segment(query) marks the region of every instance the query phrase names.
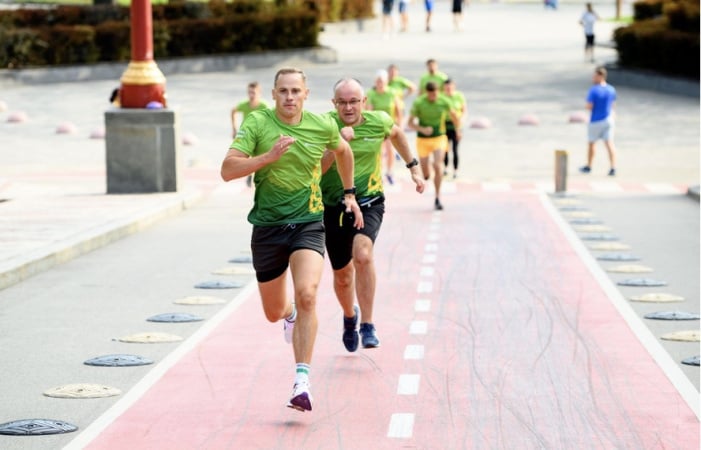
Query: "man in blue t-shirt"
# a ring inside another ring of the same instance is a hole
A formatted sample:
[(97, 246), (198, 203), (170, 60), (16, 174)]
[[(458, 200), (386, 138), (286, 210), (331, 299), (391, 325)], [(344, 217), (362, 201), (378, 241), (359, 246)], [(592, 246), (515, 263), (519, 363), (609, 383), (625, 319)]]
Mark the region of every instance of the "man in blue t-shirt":
[(595, 153), (595, 143), (599, 140), (603, 140), (608, 151), (610, 163), (610, 169), (607, 175), (612, 176), (616, 176), (615, 161), (615, 149), (613, 141), (614, 129), (613, 111), (616, 98), (616, 92), (615, 88), (606, 82), (607, 72), (605, 68), (601, 67), (597, 67), (593, 75), (593, 84), (588, 93), (587, 98), (587, 109), (591, 111), (590, 122), (588, 128), (588, 146), (587, 165), (580, 168), (580, 172), (585, 173), (590, 173), (593, 160)]

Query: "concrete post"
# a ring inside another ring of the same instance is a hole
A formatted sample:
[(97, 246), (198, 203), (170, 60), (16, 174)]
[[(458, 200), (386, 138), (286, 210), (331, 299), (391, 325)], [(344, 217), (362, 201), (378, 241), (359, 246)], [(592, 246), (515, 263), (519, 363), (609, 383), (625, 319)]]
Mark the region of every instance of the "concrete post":
[(116, 109), (105, 112), (105, 129), (107, 180), (107, 194), (126, 193), (139, 193), (172, 192), (178, 191), (181, 166), (178, 114), (172, 109)]
[(563, 150), (555, 150), (555, 192), (565, 192), (567, 189), (567, 163), (568, 155), (567, 151)]

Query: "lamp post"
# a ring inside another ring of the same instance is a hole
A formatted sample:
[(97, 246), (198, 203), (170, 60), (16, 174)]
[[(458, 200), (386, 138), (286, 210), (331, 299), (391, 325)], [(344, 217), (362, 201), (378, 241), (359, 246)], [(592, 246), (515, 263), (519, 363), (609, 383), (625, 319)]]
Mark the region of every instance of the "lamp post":
[(154, 101), (161, 103), (164, 107), (166, 106), (165, 85), (165, 77), (158, 67), (153, 58), (153, 41), (152, 8), (150, 0), (132, 0), (130, 8), (131, 20), (131, 60), (121, 78), (120, 101), (122, 108), (145, 108), (148, 103)]

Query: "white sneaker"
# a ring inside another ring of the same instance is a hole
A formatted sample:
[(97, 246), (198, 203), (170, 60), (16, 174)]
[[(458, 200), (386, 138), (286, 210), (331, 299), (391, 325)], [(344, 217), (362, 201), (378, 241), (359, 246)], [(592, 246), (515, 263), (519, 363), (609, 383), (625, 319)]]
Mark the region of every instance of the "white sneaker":
[(294, 326), (295, 325), (295, 321), (290, 322), (286, 318), (283, 320), (284, 326), (284, 337), (286, 342), (288, 343), (292, 343)]
[(310, 387), (308, 383), (303, 382), (299, 382), (294, 385), (293, 392), (291, 397), (287, 404), (287, 407), (303, 412), (312, 410), (312, 396), (310, 392)]

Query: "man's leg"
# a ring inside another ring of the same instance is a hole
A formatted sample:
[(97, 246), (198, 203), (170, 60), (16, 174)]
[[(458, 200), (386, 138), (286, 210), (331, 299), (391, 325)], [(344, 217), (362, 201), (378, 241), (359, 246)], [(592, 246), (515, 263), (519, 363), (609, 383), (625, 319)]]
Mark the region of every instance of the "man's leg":
[(267, 320), (274, 323), (292, 314), (293, 310), (293, 304), (287, 299), (286, 284), (287, 271), (276, 278), (270, 281), (258, 283), (259, 291), (261, 297), (263, 309)]
[(355, 285), (356, 293), (362, 316), (361, 322), (367, 322), (372, 323), (373, 315), (373, 308), (376, 284), (376, 275), (374, 263), (373, 244), (372, 240), (368, 237), (361, 234), (357, 234), (354, 239), (353, 246), (353, 264), (355, 268)]
[(592, 166), (593, 161), (595, 154), (595, 142), (589, 142), (588, 145), (587, 161), (587, 165), (590, 169)]
[(323, 268), (323, 256), (314, 250), (302, 249), (293, 252), (290, 258), (290, 269), (292, 277), (297, 315), (293, 339), (295, 362), (310, 364), (318, 326), (318, 321), (316, 313), (316, 302), (317, 292)]
[(433, 153), (434, 184), (436, 199), (440, 198), (440, 190), (442, 181), (443, 173), (444, 165), (443, 167), (444, 153), (444, 149), (436, 149)]

